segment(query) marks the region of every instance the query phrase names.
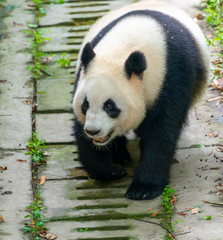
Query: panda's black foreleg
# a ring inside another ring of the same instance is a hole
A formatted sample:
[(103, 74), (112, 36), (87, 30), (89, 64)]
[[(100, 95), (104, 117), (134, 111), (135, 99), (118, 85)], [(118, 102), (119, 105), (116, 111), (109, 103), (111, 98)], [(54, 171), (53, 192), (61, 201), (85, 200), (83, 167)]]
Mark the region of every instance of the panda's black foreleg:
[(127, 175), (123, 167), (114, 164), (113, 161), (114, 157), (111, 151), (101, 148), (101, 149), (93, 144), (85, 135), (83, 131), (83, 128), (79, 122), (75, 120), (74, 130), (74, 134), (76, 139), (76, 142), (78, 147), (79, 159), (80, 161), (91, 177), (96, 179), (103, 180), (109, 180), (121, 178)]
[(126, 146), (127, 142), (127, 141), (126, 137), (122, 136), (123, 137), (117, 137), (113, 140), (111, 144), (112, 144), (109, 148), (112, 153), (113, 157), (113, 162), (120, 165), (125, 166), (131, 161), (131, 157), (128, 151)]
[(141, 149), (141, 160), (135, 172), (132, 183), (127, 191), (126, 196), (131, 199), (139, 200), (148, 199), (152, 199), (160, 195), (163, 191), (166, 185), (168, 185), (169, 179), (170, 166), (175, 152), (176, 144), (178, 139), (184, 122), (186, 117), (187, 109), (183, 109), (182, 112), (178, 111), (178, 116), (174, 114), (171, 111), (174, 111), (174, 106), (169, 112), (164, 110), (159, 112), (149, 112), (143, 122), (136, 131), (141, 139), (140, 145)]

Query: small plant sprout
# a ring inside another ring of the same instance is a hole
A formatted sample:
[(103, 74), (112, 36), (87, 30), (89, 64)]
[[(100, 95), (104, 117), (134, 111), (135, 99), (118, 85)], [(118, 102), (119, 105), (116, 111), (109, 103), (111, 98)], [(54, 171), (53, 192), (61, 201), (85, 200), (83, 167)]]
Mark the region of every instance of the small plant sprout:
[(180, 222), (185, 222), (182, 220), (179, 220), (175, 221), (173, 225), (174, 225), (174, 226)]
[(44, 158), (44, 151), (43, 153), (42, 149), (45, 148), (45, 140), (42, 140), (37, 137), (36, 133), (33, 133), (33, 140), (28, 142), (28, 147), (27, 145), (28, 153), (27, 151), (26, 155), (32, 155), (32, 159), (36, 164), (40, 164), (41, 162)]
[(41, 231), (47, 229), (44, 227), (44, 223), (47, 221), (42, 219), (46, 217), (42, 214), (42, 211), (46, 210), (48, 208), (44, 207), (42, 200), (38, 200), (37, 202), (35, 201), (34, 200), (28, 208), (28, 209), (30, 212), (29, 214), (25, 216), (25, 219), (30, 218), (30, 221), (24, 223), (24, 227), (22, 227), (22, 231), (25, 233), (31, 233), (35, 240), (40, 240), (39, 235)]
[(77, 231), (80, 232), (87, 232), (89, 230), (86, 226), (86, 228), (78, 228)]
[(67, 58), (65, 54), (62, 55), (65, 57), (61, 57), (57, 60), (55, 61), (63, 68), (69, 67), (71, 65), (71, 61)]
[(204, 216), (206, 217), (202, 217), (202, 219), (207, 220), (211, 220), (212, 219), (211, 216)]
[[(220, 0), (206, 0), (208, 1), (204, 1), (206, 5), (205, 9), (204, 10), (206, 13), (205, 17), (205, 21), (212, 31), (212, 34), (208, 36), (207, 40), (207, 44), (212, 46), (219, 47), (219, 49), (223, 49), (223, 2)], [(219, 52), (215, 55), (217, 56), (217, 60), (213, 61), (215, 67), (216, 68), (212, 69), (213, 75), (214, 75), (213, 80), (219, 80), (222, 84), (223, 80), (223, 55), (222, 51), (217, 51)], [(217, 84), (216, 88), (218, 89), (218, 85), (222, 85), (221, 84)], [(222, 90), (221, 86), (219, 90)]]

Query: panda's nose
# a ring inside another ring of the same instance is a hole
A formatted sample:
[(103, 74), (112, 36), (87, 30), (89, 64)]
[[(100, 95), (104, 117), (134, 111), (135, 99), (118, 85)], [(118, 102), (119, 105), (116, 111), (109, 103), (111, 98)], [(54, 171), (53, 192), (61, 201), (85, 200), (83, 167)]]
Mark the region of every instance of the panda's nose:
[(84, 129), (87, 134), (93, 136), (94, 136), (100, 133), (100, 130), (94, 130)]

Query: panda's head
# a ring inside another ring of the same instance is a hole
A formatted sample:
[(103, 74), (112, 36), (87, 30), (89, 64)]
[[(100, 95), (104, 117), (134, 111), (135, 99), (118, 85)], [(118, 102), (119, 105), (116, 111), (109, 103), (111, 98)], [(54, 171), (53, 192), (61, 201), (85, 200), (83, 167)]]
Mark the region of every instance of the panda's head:
[(111, 141), (114, 137), (123, 135), (129, 130), (137, 128), (145, 116), (146, 105), (142, 80), (143, 82), (143, 72), (146, 68), (146, 60), (144, 56), (141, 52), (135, 51), (128, 56), (123, 62), (119, 60), (110, 61), (108, 56), (98, 54), (96, 55), (89, 42), (84, 48), (81, 56), (82, 68), (77, 88), (74, 96), (73, 105), (75, 115), (79, 122), (83, 124), (84, 132), (88, 138), (92, 138), (94, 145), (105, 145)]

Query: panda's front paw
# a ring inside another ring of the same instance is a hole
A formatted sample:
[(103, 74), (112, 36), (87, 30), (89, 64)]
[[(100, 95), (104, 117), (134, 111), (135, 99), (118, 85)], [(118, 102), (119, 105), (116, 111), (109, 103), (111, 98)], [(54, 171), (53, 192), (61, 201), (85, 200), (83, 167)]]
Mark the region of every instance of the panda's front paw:
[(142, 183), (138, 181), (133, 181), (130, 186), (126, 193), (126, 197), (133, 200), (146, 200), (155, 198), (160, 195), (161, 195), (165, 187), (165, 183), (164, 185), (149, 183)]
[(117, 166), (113, 165), (115, 166), (112, 166), (110, 174), (111, 174), (111, 179), (117, 179), (122, 178), (126, 176), (127, 176), (127, 174), (124, 168)]
[(124, 168), (121, 167), (116, 165), (105, 165), (100, 168), (98, 166), (94, 168), (87, 169), (88, 173), (91, 178), (103, 181), (108, 181), (125, 177), (127, 174)]

